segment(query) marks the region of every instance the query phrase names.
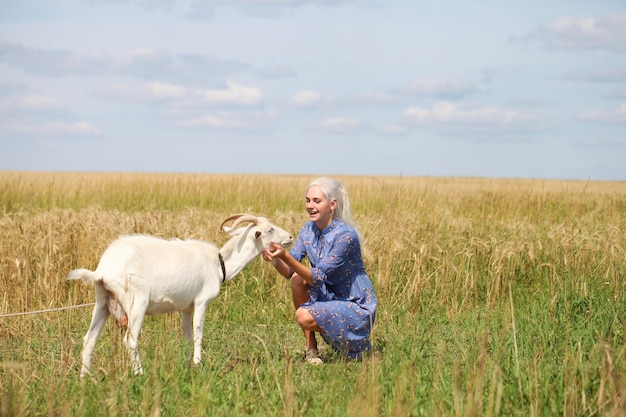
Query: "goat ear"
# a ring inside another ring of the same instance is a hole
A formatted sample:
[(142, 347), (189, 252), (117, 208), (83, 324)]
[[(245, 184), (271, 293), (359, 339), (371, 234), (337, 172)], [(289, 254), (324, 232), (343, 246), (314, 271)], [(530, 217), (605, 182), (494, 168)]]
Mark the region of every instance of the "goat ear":
[(262, 233), (260, 231), (256, 231), (255, 234), (255, 239), (258, 239), (261, 235)]
[(231, 236), (240, 236), (243, 231), (247, 229), (243, 228), (233, 229), (227, 226), (223, 228), (224, 232)]

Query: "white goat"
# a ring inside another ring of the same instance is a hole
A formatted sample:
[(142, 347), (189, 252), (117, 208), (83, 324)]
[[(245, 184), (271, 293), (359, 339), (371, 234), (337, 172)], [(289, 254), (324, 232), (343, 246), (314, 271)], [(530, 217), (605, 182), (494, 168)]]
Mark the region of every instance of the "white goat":
[[(193, 347), (193, 364), (201, 362), (201, 348), (205, 313), (209, 303), (218, 296), (222, 283), (233, 278), (249, 263), (273, 242), (287, 247), (293, 243), (293, 238), (288, 232), (270, 223), (266, 218), (245, 214), (237, 214), (225, 219), (220, 228), (232, 236), (221, 249), (210, 243), (196, 240), (167, 240), (145, 235), (124, 235), (111, 243), (102, 256), (96, 270), (78, 269), (70, 271), (67, 280), (81, 279), (86, 283), (93, 283), (96, 291), (96, 301), (90, 326), (83, 340), (81, 378), (89, 373), (92, 354), (97, 340), (109, 315), (113, 313), (118, 324), (128, 326), (124, 340), (136, 375), (143, 373), (138, 351), (138, 339), (145, 315), (155, 315), (182, 310), (182, 329), (185, 337)], [(234, 220), (232, 227), (224, 227), (229, 220)], [(240, 224), (250, 222), (248, 226), (236, 228)]]

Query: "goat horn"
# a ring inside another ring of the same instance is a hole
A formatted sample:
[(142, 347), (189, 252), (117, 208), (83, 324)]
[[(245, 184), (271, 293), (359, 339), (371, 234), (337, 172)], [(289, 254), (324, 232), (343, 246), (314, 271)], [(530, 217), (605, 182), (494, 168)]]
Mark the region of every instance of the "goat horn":
[(248, 214), (244, 214), (240, 213), (241, 214), (236, 214), (228, 217), (228, 218), (224, 220), (220, 227), (223, 230), (224, 225), (231, 220), (235, 220), (233, 224), (232, 225), (232, 229), (235, 229), (238, 224), (248, 221), (254, 223), (255, 225), (258, 224), (258, 220), (257, 216), (252, 215)]
[(237, 227), (237, 225), (238, 225), (245, 222), (250, 222), (256, 225), (258, 224), (259, 220), (257, 216), (248, 214), (245, 214), (240, 217), (234, 221), (232, 225), (233, 229)]
[(236, 214), (230, 216), (223, 221), (220, 227), (221, 230), (223, 230), (224, 225), (231, 220), (237, 219), (245, 214)]

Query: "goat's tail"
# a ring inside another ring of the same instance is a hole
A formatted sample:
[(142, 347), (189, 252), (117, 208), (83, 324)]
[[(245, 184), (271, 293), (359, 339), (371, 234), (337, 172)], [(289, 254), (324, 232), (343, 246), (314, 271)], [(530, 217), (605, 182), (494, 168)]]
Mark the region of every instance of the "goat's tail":
[(102, 281), (95, 272), (84, 268), (71, 270), (65, 280), (81, 280), (87, 284), (95, 284), (97, 293), (101, 290), (102, 297), (98, 296), (97, 295), (96, 310), (100, 299), (107, 304), (109, 312), (113, 315), (119, 328), (128, 326), (128, 317), (121, 304), (119, 303), (114, 294), (104, 288)]
[(83, 268), (79, 268), (81, 269), (76, 269), (71, 271), (66, 278), (66, 280), (77, 280), (79, 279), (86, 283), (95, 283), (98, 279), (97, 275), (93, 271)]

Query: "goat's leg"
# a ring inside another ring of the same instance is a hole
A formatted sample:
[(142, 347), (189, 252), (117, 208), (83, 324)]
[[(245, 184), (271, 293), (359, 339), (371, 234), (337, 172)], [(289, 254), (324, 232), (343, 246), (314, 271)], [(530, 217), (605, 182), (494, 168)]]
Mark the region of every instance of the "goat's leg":
[(183, 334), (186, 339), (192, 346), (193, 342), (192, 323), (193, 311), (182, 311), (182, 318), (181, 323)]
[(92, 354), (95, 347), (96, 342), (100, 335), (104, 327), (105, 322), (109, 316), (108, 302), (105, 291), (96, 284), (96, 293), (97, 297), (95, 306), (92, 315), (92, 319), (88, 330), (83, 339), (82, 356), (81, 378), (90, 373), (90, 367)]
[[(192, 323), (193, 311), (183, 311), (182, 314), (181, 326), (182, 328), (184, 338), (186, 339), (189, 345), (189, 349), (193, 349), (193, 340)], [(191, 359), (191, 353), (188, 349), (187, 359)]]
[(140, 331), (144, 321), (147, 302), (141, 302), (136, 299), (132, 306), (130, 314), (128, 314), (128, 328), (124, 338), (124, 343), (128, 351), (133, 369), (134, 375), (143, 375), (143, 368), (140, 360), (140, 356), (138, 350), (138, 342)]
[(194, 347), (193, 360), (193, 364), (196, 365), (201, 362), (202, 348), (203, 329), (206, 309), (207, 309), (208, 302), (204, 302), (195, 305), (193, 315), (193, 343)]

